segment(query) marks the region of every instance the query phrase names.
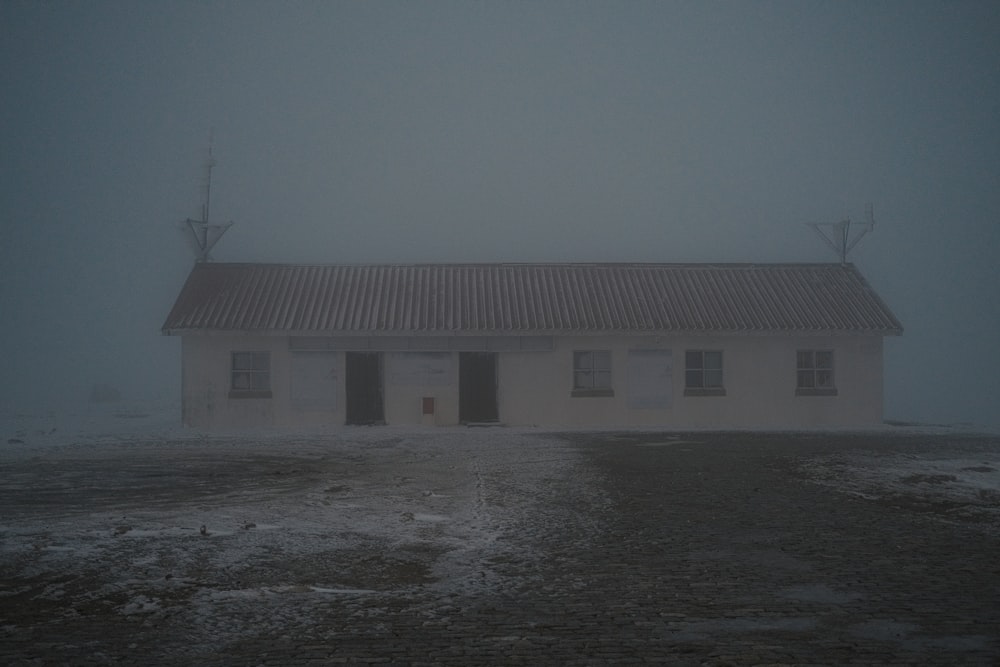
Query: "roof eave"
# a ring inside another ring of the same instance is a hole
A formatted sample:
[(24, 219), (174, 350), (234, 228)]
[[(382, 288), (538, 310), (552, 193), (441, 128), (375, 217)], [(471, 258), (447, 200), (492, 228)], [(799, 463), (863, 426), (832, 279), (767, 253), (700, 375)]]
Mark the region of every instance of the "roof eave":
[(280, 336), (312, 336), (316, 337), (385, 336), (444, 337), (465, 336), (608, 336), (612, 335), (633, 336), (674, 336), (691, 335), (700, 336), (711, 335), (732, 336), (755, 335), (854, 336), (902, 336), (903, 328), (879, 329), (763, 329), (581, 329), (493, 330), (321, 330), (249, 329), (164, 328), (160, 332), (165, 336), (208, 335), (212, 336), (227, 335), (243, 336), (252, 335), (265, 337)]

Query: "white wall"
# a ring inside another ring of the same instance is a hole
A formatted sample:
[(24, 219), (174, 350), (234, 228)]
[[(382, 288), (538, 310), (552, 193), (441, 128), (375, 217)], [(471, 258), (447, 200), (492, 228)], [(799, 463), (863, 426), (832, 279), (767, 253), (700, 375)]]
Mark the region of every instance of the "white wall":
[(280, 383), (283, 376), (287, 385), (287, 345), (283, 338), (260, 337), (184, 336), (182, 344), (182, 400), (183, 420), (186, 425), (207, 428), (258, 428), (275, 424), (278, 401), (263, 398), (229, 399), (231, 377), (231, 353), (235, 351), (271, 351), (272, 387)]
[[(311, 401), (294, 401), (291, 372), (292, 355), (307, 355), (311, 352), (290, 352), (287, 337), (245, 336), (184, 336), (182, 344), (182, 406), (184, 423), (190, 426), (213, 429), (238, 429), (290, 425), (317, 425), (344, 424), (345, 418), (343, 384), (343, 353), (321, 353), (316, 356), (325, 362), (334, 357), (338, 367), (336, 391), (332, 403), (324, 406)], [(271, 398), (230, 398), (231, 354), (235, 351), (271, 352)]]
[[(882, 421), (882, 339), (878, 336), (839, 336), (732, 335), (728, 336), (557, 337), (552, 352), (498, 352), (498, 403), (501, 422), (511, 425), (572, 426), (654, 426), (668, 428), (779, 428), (875, 425)], [(290, 352), (287, 337), (227, 336), (184, 336), (182, 385), (185, 424), (212, 429), (232, 429), (283, 426), (342, 425), (345, 420), (344, 352), (327, 352), (317, 356), (334, 383), (329, 401), (301, 401), (301, 381), (293, 393), (292, 356), (309, 353)], [(384, 352), (384, 413), (388, 424), (456, 424), (458, 420), (458, 352), (424, 355), (405, 352)], [(673, 366), (667, 407), (630, 408), (627, 365), (630, 349), (670, 349)], [(270, 351), (272, 398), (236, 398), (229, 395), (232, 351)], [(573, 350), (606, 349), (612, 352), (613, 397), (572, 397)], [(834, 349), (836, 396), (796, 396), (796, 349)], [(725, 396), (685, 396), (684, 375), (686, 349), (723, 350)], [(434, 397), (436, 410), (432, 418), (422, 415), (421, 398)]]
[[(740, 336), (656, 337), (584, 337), (556, 338), (556, 350), (548, 355), (513, 353), (500, 356), (501, 419), (512, 424), (620, 426), (662, 426), (672, 428), (701, 428), (859, 426), (881, 423), (882, 415), (882, 338), (877, 336), (784, 336), (744, 335)], [(660, 409), (629, 409), (626, 367), (629, 349), (671, 349), (673, 362), (671, 407)], [(611, 349), (614, 397), (572, 397), (573, 350)], [(836, 396), (796, 396), (796, 353), (797, 349), (834, 349)], [(689, 349), (723, 350), (725, 396), (685, 396), (685, 351)]]
[[(459, 357), (457, 352), (386, 352), (384, 356), (384, 397), (386, 422), (392, 424), (415, 424), (450, 425), (457, 424), (459, 417), (458, 389), (459, 385)], [(422, 401), (424, 397), (434, 398), (435, 413), (426, 417), (422, 414)]]

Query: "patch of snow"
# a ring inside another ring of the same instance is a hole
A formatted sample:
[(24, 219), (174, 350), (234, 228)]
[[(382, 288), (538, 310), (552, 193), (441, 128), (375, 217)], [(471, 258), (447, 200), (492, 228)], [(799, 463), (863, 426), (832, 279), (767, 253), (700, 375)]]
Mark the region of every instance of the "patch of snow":
[(179, 406), (123, 403), (84, 404), (75, 412), (0, 413), (0, 436), (21, 442), (0, 445), (0, 461), (11, 464), (0, 485), (9, 502), (0, 527), (0, 559), (17, 564), (19, 576), (47, 583), (16, 593), (59, 602), (68, 612), (91, 603), (109, 604), (121, 615), (142, 617), (149, 623), (175, 616), (180, 605), (192, 622), (192, 647), (259, 633), (261, 624), (277, 630), (297, 624), (319, 605), (430, 589), (445, 594), (479, 593), (505, 585), (492, 562), (525, 557), (506, 536), (533, 522), (530, 503), (539, 490), (586, 475), (575, 449), (534, 429), (355, 427), (309, 433), (258, 431), (246, 434), (209, 435), (179, 427)]
[(140, 595), (135, 597), (126, 604), (120, 607), (120, 613), (124, 615), (145, 614), (157, 612), (163, 609), (158, 602), (143, 595)]
[(376, 591), (368, 589), (335, 588), (322, 587), (318, 586), (309, 586), (308, 588), (313, 592), (326, 594), (347, 595), (363, 595), (374, 594)]
[(937, 448), (935, 452), (891, 453), (856, 451), (821, 457), (802, 466), (810, 480), (868, 500), (901, 502), (933, 509), (942, 518), (950, 515), (976, 519), (978, 524), (987, 529), (1000, 530), (1000, 451), (983, 447), (970, 452), (957, 443)]

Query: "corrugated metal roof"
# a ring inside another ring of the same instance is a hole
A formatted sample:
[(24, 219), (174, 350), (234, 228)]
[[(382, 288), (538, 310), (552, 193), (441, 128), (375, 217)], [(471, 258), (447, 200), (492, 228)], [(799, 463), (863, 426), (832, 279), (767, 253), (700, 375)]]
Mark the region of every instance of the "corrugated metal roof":
[(226, 331), (343, 333), (578, 332), (752, 332), (760, 331), (902, 333), (901, 324), (852, 265), (828, 264), (529, 264), (304, 265), (199, 263), (194, 267), (162, 329), (167, 334), (183, 334), (209, 330)]

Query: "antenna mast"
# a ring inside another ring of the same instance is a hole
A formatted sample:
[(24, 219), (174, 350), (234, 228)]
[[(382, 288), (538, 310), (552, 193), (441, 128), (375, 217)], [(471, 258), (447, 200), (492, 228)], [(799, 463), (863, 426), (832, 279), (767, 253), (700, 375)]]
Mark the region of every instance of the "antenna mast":
[[(853, 224), (849, 217), (836, 223), (807, 223), (837, 255), (842, 265), (847, 263), (847, 255), (860, 241), (864, 236), (873, 230), (874, 224), (873, 204), (869, 203), (866, 206), (866, 218), (864, 222)], [(860, 230), (852, 235), (852, 226), (856, 227)]]
[(211, 262), (210, 251), (224, 234), (234, 223), (231, 221), (219, 224), (210, 223), (210, 210), (211, 180), (212, 170), (216, 163), (212, 154), (212, 135), (210, 131), (208, 155), (206, 163), (206, 176), (204, 192), (204, 202), (202, 207), (200, 220), (188, 218), (185, 223), (190, 231), (195, 246), (196, 262)]

